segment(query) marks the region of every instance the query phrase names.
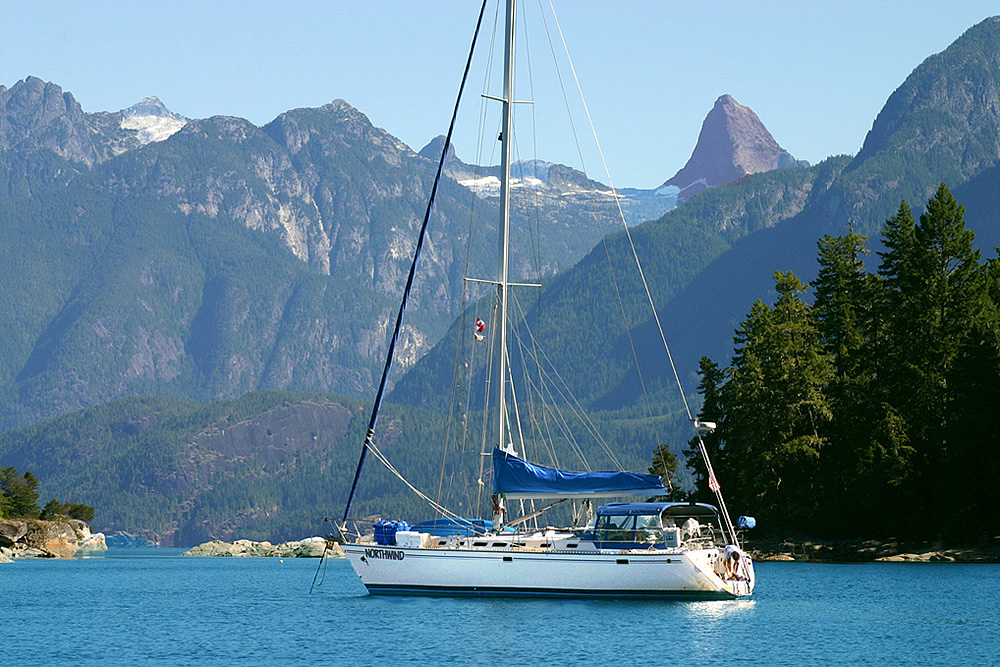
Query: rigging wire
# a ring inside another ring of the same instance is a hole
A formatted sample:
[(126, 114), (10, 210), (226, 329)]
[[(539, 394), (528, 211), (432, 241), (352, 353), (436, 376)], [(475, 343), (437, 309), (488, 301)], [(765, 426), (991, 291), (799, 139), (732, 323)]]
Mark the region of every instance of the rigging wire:
[[(566, 53), (567, 57), (593, 136), (611, 188), (615, 196), (615, 200), (632, 253), (640, 277), (665, 351), (689, 421), (695, 422), (668, 344), (643, 270), (629, 228), (625, 223), (620, 198), (612, 180), (609, 168), (600, 145), (589, 109), (583, 96), (581, 87), (560, 26), (551, 0), (549, 0), (555, 22)], [(734, 544), (739, 545), (738, 538), (721, 493), (721, 489), (714, 474), (702, 436), (698, 433), (699, 448), (711, 479), (716, 481), (714, 492), (718, 501)]]
[(381, 379), (374, 403), (365, 439), (344, 512), (342, 523), (346, 524), (367, 453), (374, 445), (373, 439), (382, 400), (391, 368), (395, 349), (401, 329), (406, 306), (413, 282), (421, 250), (423, 245), (435, 198), (454, 129), (463, 93), (471, 65), (480, 28), (486, 7), (486, 0), (483, 0), (451, 120), (425, 213), (396, 321)]
[[(542, 384), (546, 388), (554, 386), (564, 404), (570, 407), (589, 433), (608, 455), (619, 470), (625, 470), (613, 450), (601, 436), (599, 431), (586, 411), (572, 392), (567, 382), (561, 377), (556, 366), (544, 352), (544, 348), (535, 341), (533, 333), (529, 327), (526, 331), (534, 346), (539, 352), (538, 359), (545, 361), (546, 367), (539, 366), (546, 379), (551, 376), (543, 369), (547, 367), (549, 371), (559, 382), (555, 383), (550, 381)], [(515, 336), (520, 338), (520, 332), (515, 329)]]
[(611, 188), (614, 195), (614, 200), (640, 276), (649, 305), (678, 387), (688, 418), (693, 421), (693, 417), (663, 331), (645, 274), (640, 263), (633, 239), (625, 220), (618, 191), (614, 184), (594, 126), (593, 121), (571, 58), (563, 34), (553, 7), (552, 8), (553, 16), (565, 50), (570, 69), (577, 87), (584, 110), (592, 131), (595, 143)]
[[(653, 412), (639, 361), (628, 318), (614, 268), (610, 251), (599, 214), (596, 218), (608, 264), (609, 271), (624, 325), (624, 329), (629, 345), (650, 423), (653, 430), (655, 441), (660, 442), (659, 431), (653, 416)], [(617, 190), (614, 185), (601, 148), (580, 83), (553, 5), (550, 0), (549, 4), (568, 64), (577, 88), (578, 94), (591, 128), (592, 135), (605, 168), (605, 172), (609, 182), (622, 226), (631, 239), (621, 206)], [(579, 140), (576, 133), (575, 124), (572, 124), (575, 139), (582, 166), (585, 164)], [(555, 51), (546, 22), (546, 34), (549, 40), (550, 50)], [(569, 109), (568, 97), (563, 87), (563, 94)], [(636, 255), (636, 263), (641, 274), (642, 270)], [(560, 85), (564, 86), (560, 72)], [(583, 173), (587, 173), (585, 165)], [(643, 275), (643, 282), (645, 286), (645, 279)], [(655, 318), (655, 307), (653, 313)], [(668, 477), (668, 486), (670, 481)]]

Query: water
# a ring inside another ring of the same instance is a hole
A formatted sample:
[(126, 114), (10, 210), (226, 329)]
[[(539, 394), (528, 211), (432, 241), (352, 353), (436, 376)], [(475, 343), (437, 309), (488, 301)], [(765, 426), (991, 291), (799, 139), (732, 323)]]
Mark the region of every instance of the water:
[(4, 664), (28, 665), (361, 664), (557, 665), (644, 664), (708, 665), (722, 661), (756, 664), (997, 664), (1000, 635), (1000, 565), (758, 563), (758, 591), (750, 601), (683, 602), (583, 600), (400, 598), (367, 596), (346, 560), (330, 561), (324, 584), (310, 595), (309, 589), (318, 561), (309, 559), (180, 558), (176, 550), (121, 550), (102, 557), (61, 561), (23, 561), (0, 565), (0, 653)]

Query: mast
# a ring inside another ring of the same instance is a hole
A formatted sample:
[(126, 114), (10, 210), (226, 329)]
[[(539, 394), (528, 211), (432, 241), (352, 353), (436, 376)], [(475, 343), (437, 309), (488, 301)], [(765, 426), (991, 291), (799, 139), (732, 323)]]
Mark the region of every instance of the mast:
[[(498, 226), (499, 238), (497, 287), (498, 293), (499, 333), (498, 339), (499, 351), (497, 394), (498, 426), (498, 448), (505, 452), (507, 448), (506, 424), (507, 420), (506, 390), (507, 384), (507, 340), (508, 318), (507, 300), (509, 287), (508, 266), (510, 215), (510, 185), (514, 74), (515, 0), (506, 0), (504, 63), (501, 130), (501, 161), (499, 217)], [(499, 495), (494, 498), (494, 515), (495, 529), (501, 529), (506, 514), (503, 498)]]
[(506, 424), (507, 420), (506, 397), (507, 375), (507, 342), (508, 314), (507, 301), (509, 287), (508, 264), (510, 213), (510, 185), (513, 102), (515, 0), (507, 0), (505, 32), (505, 51), (501, 130), (501, 173), (498, 259), (499, 351), (498, 414), (499, 418), (498, 439), (498, 447), (503, 451), (507, 445)]

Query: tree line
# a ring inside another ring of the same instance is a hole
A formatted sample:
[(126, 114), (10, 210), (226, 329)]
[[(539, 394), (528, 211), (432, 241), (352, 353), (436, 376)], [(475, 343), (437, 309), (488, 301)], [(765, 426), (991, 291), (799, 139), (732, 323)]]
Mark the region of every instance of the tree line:
[[(717, 429), (704, 440), (730, 505), (757, 517), (759, 526), (773, 534), (798, 530), (819, 537), (941, 537), (972, 541), (1000, 530), (996, 505), (1000, 498), (1000, 409), (1000, 259), (982, 261), (971, 230), (965, 228), (964, 210), (942, 183), (917, 220), (905, 200), (884, 224), (877, 272), (865, 270), (868, 237), (853, 233), (818, 240), (818, 277), (808, 286), (791, 272), (775, 272), (776, 301), (771, 306), (758, 299), (735, 333), (732, 363), (724, 369), (707, 357), (701, 358), (699, 391), (704, 399), (699, 418), (717, 422)], [(694, 439), (685, 453), (696, 483), (694, 498), (711, 502), (714, 497)], [(802, 298), (812, 288), (812, 303)]]
[(69, 519), (76, 519), (90, 522), (94, 517), (94, 508), (83, 504), (75, 503), (61, 503), (54, 498), (48, 502), (44, 508), (39, 509), (39, 483), (36, 477), (28, 470), (22, 476), (12, 467), (0, 467), (0, 519), (37, 519), (53, 521)]

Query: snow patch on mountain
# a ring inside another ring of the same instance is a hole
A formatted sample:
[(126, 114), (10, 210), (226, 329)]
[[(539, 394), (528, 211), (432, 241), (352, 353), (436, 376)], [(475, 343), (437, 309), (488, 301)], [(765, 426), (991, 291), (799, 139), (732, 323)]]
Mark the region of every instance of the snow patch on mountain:
[(128, 130), (133, 130), (137, 132), (136, 137), (141, 145), (165, 140), (184, 127), (187, 123), (188, 119), (171, 111), (155, 96), (151, 96), (122, 111), (121, 128)]

